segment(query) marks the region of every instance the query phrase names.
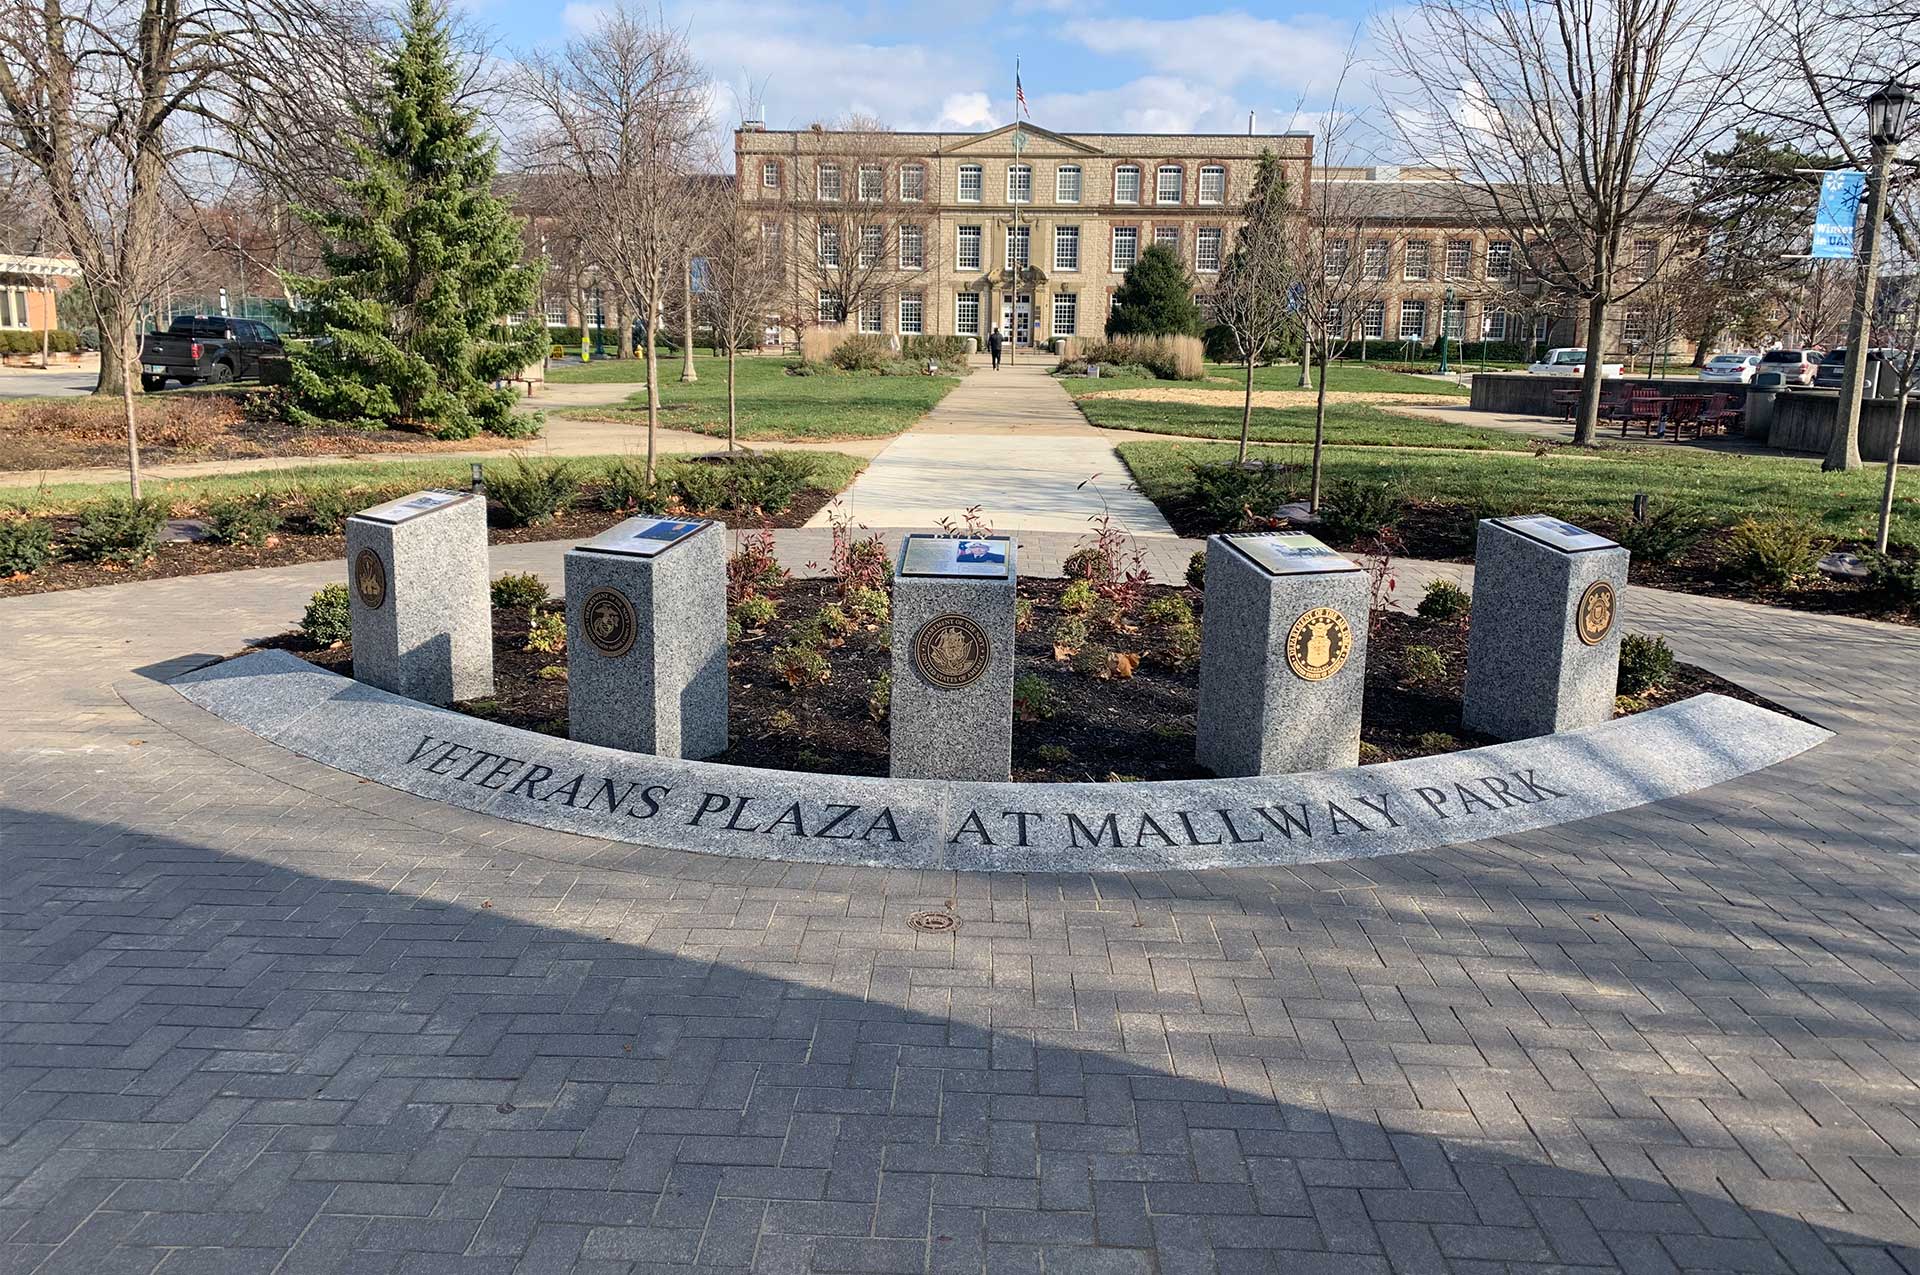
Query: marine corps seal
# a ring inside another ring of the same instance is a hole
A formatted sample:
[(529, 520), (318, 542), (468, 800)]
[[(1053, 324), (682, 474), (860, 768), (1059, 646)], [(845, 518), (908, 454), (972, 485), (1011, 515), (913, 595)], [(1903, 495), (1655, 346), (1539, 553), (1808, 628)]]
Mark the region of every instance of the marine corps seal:
[(975, 621), (963, 615), (945, 614), (929, 620), (915, 634), (912, 650), (915, 668), (928, 683), (944, 689), (957, 689), (969, 685), (984, 673), (991, 655), (990, 638)]
[(1309, 610), (1300, 615), (1290, 628), (1284, 647), (1289, 668), (1299, 677), (1310, 682), (1325, 681), (1343, 669), (1351, 653), (1353, 636), (1349, 623), (1339, 611), (1329, 606)]
[(611, 588), (599, 588), (590, 593), (582, 606), (581, 615), (582, 630), (590, 645), (600, 654), (609, 658), (619, 658), (633, 646), (637, 631), (636, 617), (630, 602), (623, 593)]

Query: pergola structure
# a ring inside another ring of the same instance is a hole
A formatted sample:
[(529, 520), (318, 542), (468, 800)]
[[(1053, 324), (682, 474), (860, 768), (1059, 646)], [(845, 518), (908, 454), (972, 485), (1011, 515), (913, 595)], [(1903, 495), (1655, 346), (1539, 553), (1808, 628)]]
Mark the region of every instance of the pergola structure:
[[(41, 367), (49, 365), (51, 331), (56, 321), (59, 280), (77, 280), (83, 275), (78, 264), (73, 259), (0, 253), (0, 293), (9, 288), (28, 288), (44, 292), (45, 301), (40, 324), (42, 338)], [(23, 307), (19, 324), (25, 327), (26, 317)]]

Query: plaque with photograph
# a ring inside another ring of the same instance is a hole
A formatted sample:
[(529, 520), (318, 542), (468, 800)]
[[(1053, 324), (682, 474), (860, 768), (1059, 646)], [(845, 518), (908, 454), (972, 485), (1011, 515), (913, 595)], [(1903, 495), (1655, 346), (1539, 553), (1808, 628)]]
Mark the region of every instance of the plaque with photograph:
[(1616, 542), (1549, 515), (1537, 514), (1495, 520), (1497, 525), (1562, 552), (1571, 553), (1618, 547)]
[(1225, 535), (1226, 542), (1269, 574), (1277, 576), (1286, 575), (1357, 571), (1358, 565), (1333, 550), (1312, 535), (1283, 533), (1239, 533)]
[(432, 511), (471, 499), (473, 493), (442, 490), (426, 490), (366, 510), (354, 516), (387, 524), (398, 524)]
[(1008, 573), (1008, 538), (1003, 536), (985, 537), (944, 536), (915, 534), (908, 537), (903, 548), (899, 570), (901, 575), (932, 577), (971, 577), (1005, 579)]
[(650, 517), (640, 517), (623, 521), (580, 546), (582, 551), (651, 558), (710, 524), (704, 520), (679, 520)]

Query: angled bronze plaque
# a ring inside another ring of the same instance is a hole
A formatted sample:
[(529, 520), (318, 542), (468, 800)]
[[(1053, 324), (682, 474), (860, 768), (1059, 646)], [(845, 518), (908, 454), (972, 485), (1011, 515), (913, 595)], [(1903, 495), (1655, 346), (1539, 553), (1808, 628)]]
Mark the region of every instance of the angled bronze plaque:
[(931, 619), (919, 629), (914, 638), (912, 651), (915, 668), (928, 683), (944, 689), (959, 689), (972, 683), (984, 673), (991, 655), (991, 643), (985, 631), (971, 618), (956, 614), (945, 614)]
[(1339, 611), (1329, 606), (1308, 610), (1299, 616), (1289, 630), (1285, 645), (1285, 652), (1289, 667), (1301, 679), (1315, 682), (1330, 679), (1343, 668), (1352, 650), (1353, 636), (1349, 623)]

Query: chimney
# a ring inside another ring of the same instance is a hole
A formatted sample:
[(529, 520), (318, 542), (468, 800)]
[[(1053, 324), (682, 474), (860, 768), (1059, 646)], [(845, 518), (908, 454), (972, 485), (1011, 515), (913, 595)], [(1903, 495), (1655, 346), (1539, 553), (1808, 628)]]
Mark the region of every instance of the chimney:
[(1253, 137), (1256, 133), (1256, 113), (1250, 109), (1249, 114), (1248, 135)]

